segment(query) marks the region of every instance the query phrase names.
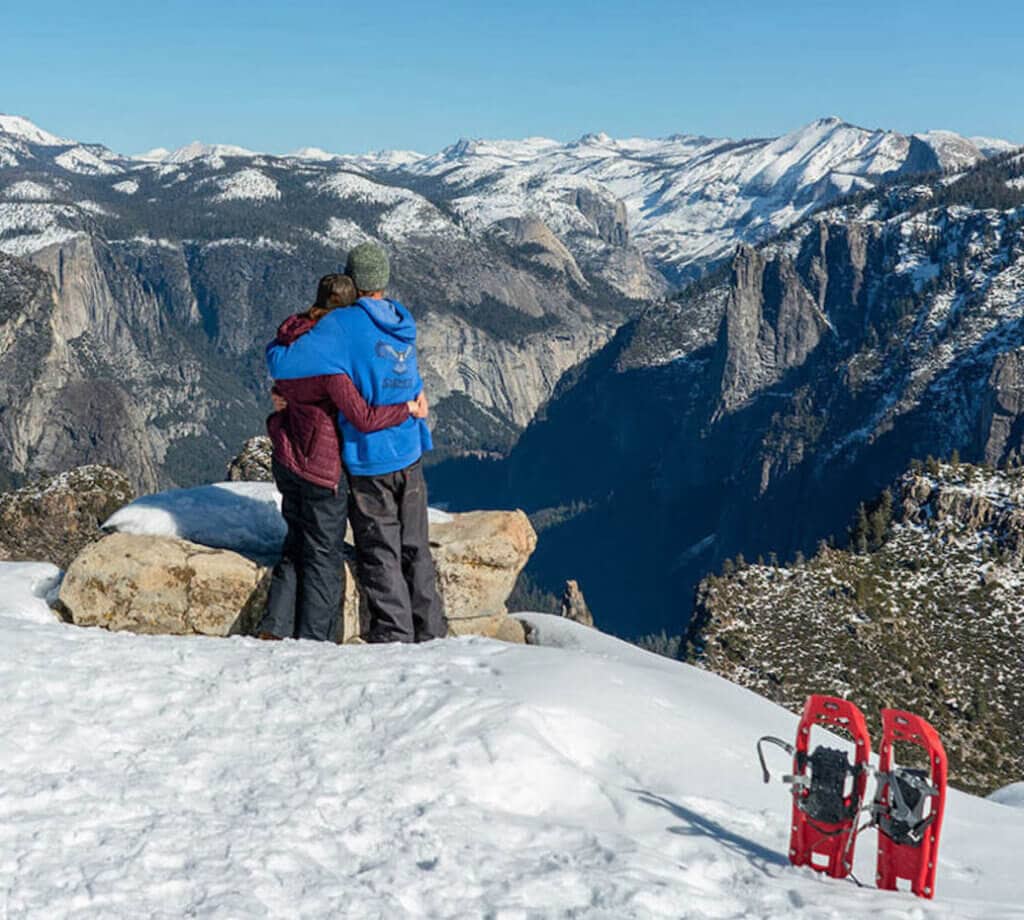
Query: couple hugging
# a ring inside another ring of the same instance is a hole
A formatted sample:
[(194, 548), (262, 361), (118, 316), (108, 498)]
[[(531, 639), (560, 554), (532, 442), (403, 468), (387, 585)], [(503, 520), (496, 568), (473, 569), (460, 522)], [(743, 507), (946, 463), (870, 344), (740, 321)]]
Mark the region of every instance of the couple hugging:
[(415, 321), (403, 305), (384, 296), (390, 272), (387, 254), (379, 247), (365, 242), (350, 251), (344, 275), (331, 274), (320, 280), (316, 302), (308, 312), (288, 317), (266, 350), (268, 370), (275, 381), (273, 395), (276, 412), (267, 420), (273, 446), (273, 476), (282, 497), (282, 512), (288, 527), (282, 558), (273, 571), (267, 610), (257, 630), (262, 639), (294, 638), (333, 641), (337, 637), (344, 587), (344, 538), (347, 517), (353, 525), (359, 580), (371, 616), (367, 642), (418, 642), (446, 636), (447, 625), (428, 541), (427, 491), (420, 457), (433, 446), (425, 419), (429, 411), (417, 365)]

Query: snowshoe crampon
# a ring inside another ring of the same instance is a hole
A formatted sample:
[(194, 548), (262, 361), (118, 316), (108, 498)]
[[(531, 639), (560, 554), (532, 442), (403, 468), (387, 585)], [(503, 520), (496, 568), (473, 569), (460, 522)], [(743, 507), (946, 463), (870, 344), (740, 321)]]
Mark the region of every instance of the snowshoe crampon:
[[(877, 884), (880, 889), (896, 890), (899, 879), (909, 880), (914, 895), (926, 898), (934, 897), (939, 841), (945, 805), (948, 767), (945, 752), (938, 734), (930, 724), (916, 715), (898, 710), (882, 709), (883, 734), (878, 775), (878, 786), (874, 809), (879, 829)], [(894, 751), (897, 741), (920, 747), (927, 755), (928, 767), (916, 769), (896, 765)]]
[[(852, 870), (858, 818), (864, 806), (868, 778), (871, 743), (864, 716), (855, 705), (841, 698), (817, 695), (807, 699), (798, 729), (795, 746), (776, 738), (766, 737), (759, 740), (758, 751), (766, 783), (770, 778), (762, 748), (765, 741), (781, 747), (793, 756), (793, 773), (782, 778), (792, 787), (793, 801), (789, 858), (794, 865), (806, 866), (835, 878), (845, 878)], [(854, 746), (852, 763), (846, 751), (820, 745), (811, 751), (811, 731), (816, 726), (830, 730), (842, 730), (852, 738)]]

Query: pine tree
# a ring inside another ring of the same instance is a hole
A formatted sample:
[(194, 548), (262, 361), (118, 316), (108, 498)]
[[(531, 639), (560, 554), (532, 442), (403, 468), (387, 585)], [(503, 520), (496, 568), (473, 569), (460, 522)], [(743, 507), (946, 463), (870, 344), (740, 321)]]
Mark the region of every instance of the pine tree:
[(857, 579), (855, 587), (855, 602), (859, 608), (866, 611), (869, 598), (868, 585), (868, 580), (862, 577)]
[(850, 531), (850, 544), (856, 554), (863, 555), (868, 552), (868, 541), (869, 525), (866, 505), (862, 502), (858, 505), (853, 524)]
[(893, 497), (890, 489), (885, 489), (882, 494), (878, 505), (868, 518), (868, 544), (871, 551), (878, 549), (886, 542), (893, 516)]

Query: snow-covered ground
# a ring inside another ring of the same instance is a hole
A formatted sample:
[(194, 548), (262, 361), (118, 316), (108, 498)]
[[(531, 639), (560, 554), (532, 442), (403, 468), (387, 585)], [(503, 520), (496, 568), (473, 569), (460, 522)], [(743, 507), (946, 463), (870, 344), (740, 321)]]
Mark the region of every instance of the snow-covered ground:
[[(354, 917), (634, 918), (1007, 918), (1024, 916), (1019, 856), (1024, 844), (1024, 811), (958, 794), (950, 796), (936, 902), (859, 888), (790, 867), (786, 860), (788, 794), (781, 785), (762, 786), (753, 747), (758, 734), (792, 735), (796, 718), (778, 707), (713, 675), (653, 655), (558, 618), (531, 616), (544, 646), (521, 647), (480, 639), (447, 640), (417, 647), (326, 646), (309, 643), (138, 636), (75, 628), (46, 618), (42, 596), (53, 590), (53, 569), (3, 565), (0, 573), (0, 918)], [(866, 835), (860, 843), (857, 872), (870, 880), (874, 843)]]
[(1005, 806), (1021, 808), (1024, 809), (1024, 782), (1018, 782), (1005, 787), (993, 793), (989, 796), (989, 800)]
[(276, 182), (266, 174), (256, 169), (246, 168), (218, 181), (220, 192), (214, 198), (218, 201), (251, 200), (255, 201), (264, 200), (275, 200), (280, 198), (281, 194)]

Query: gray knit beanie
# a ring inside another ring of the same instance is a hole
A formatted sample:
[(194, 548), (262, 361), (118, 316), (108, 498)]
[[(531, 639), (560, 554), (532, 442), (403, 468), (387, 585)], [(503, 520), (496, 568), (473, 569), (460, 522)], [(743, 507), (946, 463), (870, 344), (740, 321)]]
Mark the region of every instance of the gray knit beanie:
[(353, 280), (358, 290), (364, 292), (371, 292), (386, 289), (389, 282), (390, 272), (388, 255), (382, 248), (372, 243), (366, 242), (356, 246), (349, 252), (345, 271)]

